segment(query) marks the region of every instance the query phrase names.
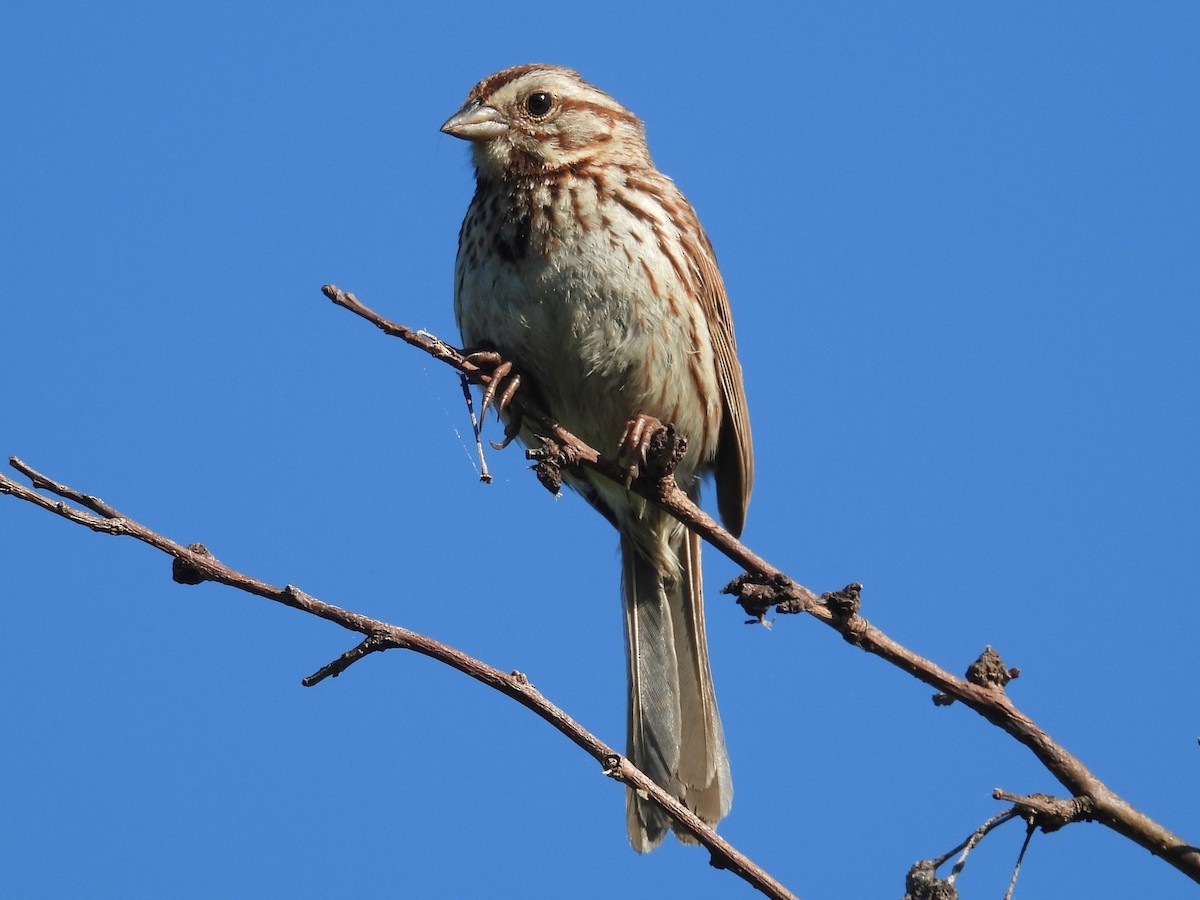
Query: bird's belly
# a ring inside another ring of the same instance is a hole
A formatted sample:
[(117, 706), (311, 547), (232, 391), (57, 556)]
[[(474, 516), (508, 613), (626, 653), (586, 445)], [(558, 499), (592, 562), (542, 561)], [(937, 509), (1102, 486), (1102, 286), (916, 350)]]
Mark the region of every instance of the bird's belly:
[(648, 414), (676, 425), (691, 441), (688, 463), (694, 469), (708, 461), (714, 451), (720, 420), (719, 395), (714, 359), (702, 327), (681, 297), (682, 288), (665, 275), (657, 277), (636, 261), (618, 267), (608, 263), (612, 255), (582, 243), (546, 258), (493, 265), (460, 272), (456, 308), (466, 346), (490, 345), (529, 375), (550, 412), (562, 425), (605, 454), (615, 450), (626, 421), (638, 414)]

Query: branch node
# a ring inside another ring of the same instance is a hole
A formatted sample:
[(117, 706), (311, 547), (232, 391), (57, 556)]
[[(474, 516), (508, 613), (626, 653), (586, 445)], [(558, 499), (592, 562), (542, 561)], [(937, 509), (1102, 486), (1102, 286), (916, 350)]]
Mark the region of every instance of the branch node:
[(936, 874), (936, 863), (932, 860), (919, 860), (910, 869), (906, 876), (906, 892), (902, 900), (958, 900), (958, 891), (952, 882), (938, 878)]
[(555, 496), (560, 495), (563, 479), (563, 470), (574, 467), (577, 463), (577, 457), (573, 449), (548, 438), (543, 438), (540, 447), (526, 449), (526, 458), (535, 461), (533, 468), (539, 483)]
[(844, 620), (858, 613), (861, 607), (861, 593), (863, 589), (863, 585), (859, 583), (848, 583), (843, 589), (822, 594), (820, 599), (830, 610), (837, 617)]
[(651, 482), (658, 482), (672, 478), (678, 465), (686, 453), (688, 440), (686, 436), (678, 432), (674, 423), (669, 423), (653, 431), (646, 445), (644, 476)]
[(1003, 691), (1008, 682), (1019, 677), (1021, 671), (1017, 668), (1006, 668), (1002, 659), (997, 651), (988, 645), (985, 650), (967, 670), (966, 675), (967, 682), (995, 690)]
[(714, 851), (710, 851), (709, 862), (710, 867), (718, 870), (729, 871), (730, 867), (726, 859)]
[[(988, 645), (984, 652), (968, 667), (965, 678), (969, 683), (1003, 693), (1007, 683), (1019, 677), (1020, 668), (1006, 668), (998, 652)], [(932, 697), (935, 706), (949, 706), (955, 702), (955, 698), (944, 692), (939, 692)]]
[(1015, 812), (1033, 827), (1039, 828), (1045, 833), (1050, 833), (1074, 822), (1093, 820), (1095, 815), (1095, 804), (1089, 797), (1079, 796), (1068, 798), (1060, 798), (1041, 793), (1026, 795), (1017, 795), (998, 788), (993, 791), (993, 798), (1013, 804)]
[(354, 663), (372, 653), (402, 646), (389, 636), (381, 632), (373, 632), (364, 639), (359, 645), (344, 653), (337, 659), (322, 668), (312, 675), (302, 679), (302, 686), (311, 687), (329, 677), (337, 677)]
[[(197, 585), (209, 580), (208, 574), (203, 567), (197, 564), (194, 560), (181, 557), (174, 557), (172, 564), (172, 578), (176, 583), (188, 585)], [(187, 550), (191, 551), (194, 555), (203, 559), (216, 560), (215, 556), (211, 553), (203, 543), (194, 543), (187, 546)]]
[(309, 609), (315, 598), (293, 585), (289, 584), (284, 587), (283, 592), (286, 598), (294, 608), (305, 609)]
[(809, 608), (810, 601), (794, 582), (781, 573), (766, 575), (746, 572), (738, 576), (720, 590), (721, 593), (734, 596), (738, 605), (752, 617), (746, 624), (766, 624), (765, 617), (773, 606), (780, 615), (803, 612)]

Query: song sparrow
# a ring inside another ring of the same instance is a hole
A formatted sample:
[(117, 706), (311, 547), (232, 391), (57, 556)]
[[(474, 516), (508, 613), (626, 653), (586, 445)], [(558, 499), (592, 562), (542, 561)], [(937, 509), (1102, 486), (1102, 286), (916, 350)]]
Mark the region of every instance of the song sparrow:
[[(534, 64), (505, 69), (479, 82), (441, 131), (471, 142), (478, 185), (460, 232), (455, 278), (455, 311), (467, 348), (488, 348), (515, 365), (554, 419), (603, 453), (636, 457), (647, 416), (674, 424), (690, 441), (674, 477), (696, 499), (702, 475), (715, 471), (719, 511), (727, 527), (737, 535), (743, 527), (753, 476), (750, 429), (730, 310), (711, 244), (686, 198), (650, 159), (641, 121), (613, 99), (566, 68)], [(711, 678), (705, 634), (699, 539), (672, 518), (615, 483), (591, 474), (569, 477), (569, 483), (619, 529), (628, 660), (628, 755), (634, 764), (711, 825), (727, 814), (733, 797), (729, 765)], [(666, 833), (668, 818), (655, 804), (627, 793), (627, 820), (631, 843), (641, 853), (654, 849)], [(521, 440), (537, 441), (526, 428)]]

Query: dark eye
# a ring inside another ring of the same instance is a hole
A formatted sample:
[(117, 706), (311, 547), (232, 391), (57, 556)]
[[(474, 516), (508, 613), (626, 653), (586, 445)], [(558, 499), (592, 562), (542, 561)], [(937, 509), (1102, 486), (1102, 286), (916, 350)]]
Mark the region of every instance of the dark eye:
[(553, 98), (549, 93), (543, 92), (534, 92), (527, 97), (525, 101), (525, 107), (529, 114), (536, 118), (540, 118), (549, 113), (553, 106)]

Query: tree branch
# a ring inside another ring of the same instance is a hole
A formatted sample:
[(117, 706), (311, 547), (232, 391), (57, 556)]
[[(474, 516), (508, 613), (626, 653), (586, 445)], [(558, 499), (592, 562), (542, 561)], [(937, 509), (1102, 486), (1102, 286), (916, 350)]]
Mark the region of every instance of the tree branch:
[[(662, 507), (747, 572), (723, 590), (738, 597), (738, 603), (760, 621), (772, 606), (779, 613), (806, 613), (837, 631), (849, 643), (892, 664), (940, 692), (935, 699), (941, 706), (958, 700), (1029, 748), (1056, 780), (1089, 811), (1086, 818), (1102, 823), (1161, 858), (1195, 881), (1200, 882), (1200, 850), (1136, 809), (1110, 789), (1080, 761), (1019, 710), (1004, 691), (1005, 683), (1020, 673), (1016, 669), (1006, 670), (1000, 658), (989, 646), (962, 679), (895, 641), (859, 614), (861, 585), (851, 584), (840, 590), (819, 596), (752, 552), (686, 496), (669, 473), (656, 478), (638, 478), (629, 487), (632, 490)], [(519, 413), (551, 442), (557, 452), (556, 465), (593, 469), (611, 479), (624, 484), (626, 471), (568, 432), (526, 397), (518, 395)], [(354, 296), (328, 284), (321, 290), (331, 301), (370, 321), (385, 332), (401, 338), (480, 382), (487, 383), (487, 373), (470, 363), (463, 354), (428, 333), (416, 332), (388, 320), (364, 305)], [(555, 457), (555, 453), (532, 451), (533, 458)]]
[[(859, 614), (861, 586), (856, 584), (819, 596), (755, 554), (687, 498), (674, 481), (669, 462), (633, 481), (629, 489), (661, 506), (746, 571), (723, 590), (759, 621), (773, 608), (778, 614), (807, 613), (838, 632), (846, 641), (894, 665), (939, 691), (933, 700), (943, 706), (958, 700), (1029, 748), (1072, 796), (1065, 800), (1036, 795), (1024, 797), (997, 791), (996, 797), (1010, 800), (1027, 820), (1047, 831), (1084, 819), (1102, 823), (1168, 862), (1193, 880), (1200, 883), (1200, 851), (1128, 804), (1014, 705), (1004, 691), (1005, 683), (1018, 675), (989, 647), (961, 679), (891, 639)], [(291, 586), (278, 588), (223, 565), (199, 543), (184, 547), (125, 516), (103, 501), (54, 481), (13, 457), (11, 464), (31, 480), (33, 490), (0, 475), (0, 490), (97, 532), (133, 537), (175, 558), (174, 578), (181, 583), (219, 582), (319, 617), (366, 636), (360, 644), (304, 680), (306, 687), (336, 676), (364, 656), (390, 649), (407, 649), (429, 656), (497, 689), (538, 714), (603, 764), (605, 773), (652, 798), (711, 851), (714, 866), (731, 870), (771, 897), (793, 896), (614, 751), (543, 697), (521, 673), (506, 674), (431, 638), (323, 602)], [(553, 491), (560, 485), (563, 468), (590, 468), (624, 485), (627, 471), (569, 433), (532, 402), (527, 391), (513, 399), (514, 411), (547, 442), (527, 454), (538, 461), (538, 478)], [(385, 319), (331, 284), (322, 290), (333, 302), (447, 364), (474, 381), (487, 384), (491, 374), (442, 340)], [(677, 453), (684, 438), (669, 437), (664, 457)], [(63, 499), (58, 501), (37, 492), (45, 489)]]
[[(395, 648), (413, 651), (447, 665), (500, 692), (528, 708), (601, 763), (605, 774), (652, 799), (709, 851), (712, 866), (733, 872), (767, 896), (781, 900), (797, 900), (793, 894), (612, 748), (598, 739), (560, 708), (545, 698), (521, 672), (504, 672), (430, 637), (323, 602), (290, 585), (277, 587), (222, 564), (201, 543), (184, 546), (123, 515), (107, 503), (54, 480), (12, 456), (9, 464), (30, 479), (35, 491), (0, 474), (0, 494), (8, 494), (97, 532), (134, 538), (173, 557), (173, 578), (182, 584), (198, 584), (207, 581), (221, 583), (326, 620), (367, 637), (361, 643), (301, 682), (310, 687), (331, 676), (336, 677), (357, 661), (373, 653)], [(90, 513), (36, 492), (43, 490), (84, 506)]]

